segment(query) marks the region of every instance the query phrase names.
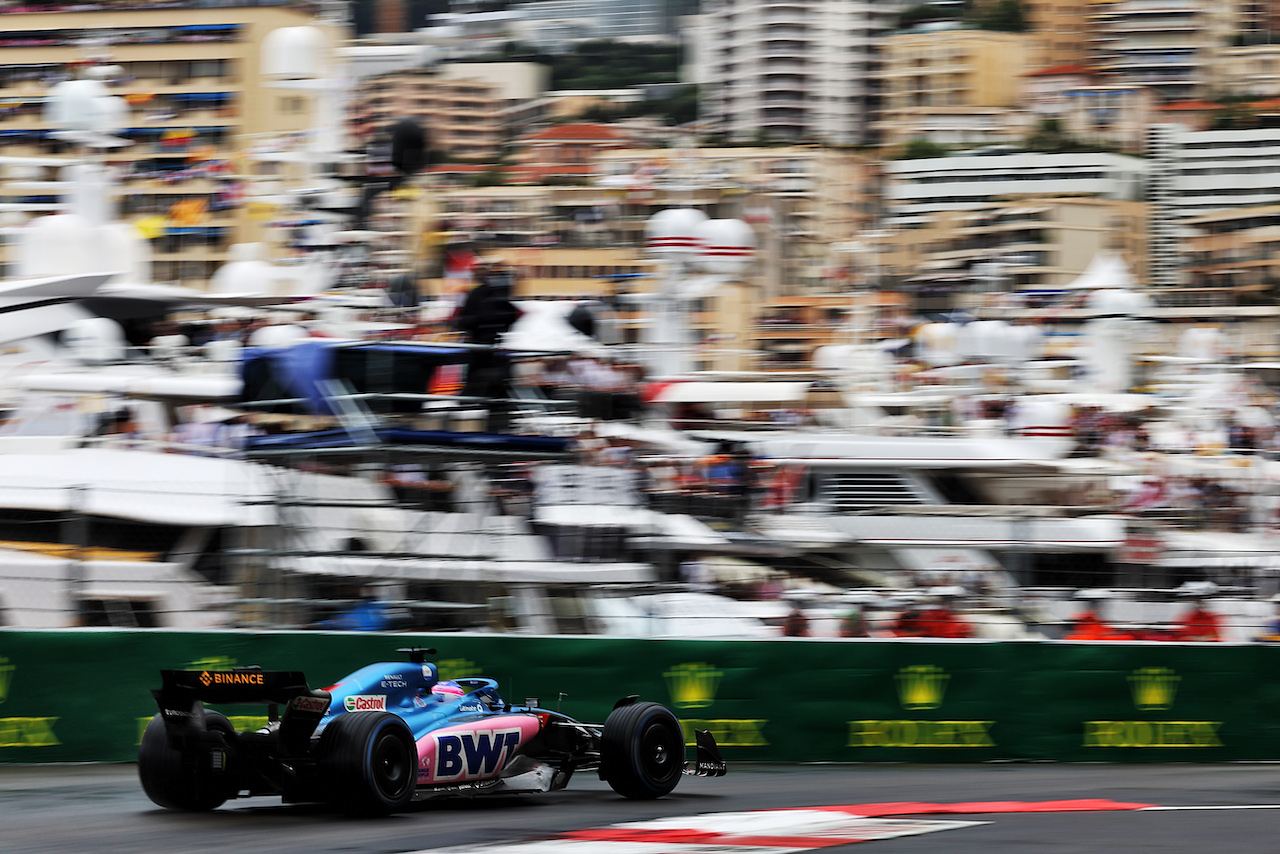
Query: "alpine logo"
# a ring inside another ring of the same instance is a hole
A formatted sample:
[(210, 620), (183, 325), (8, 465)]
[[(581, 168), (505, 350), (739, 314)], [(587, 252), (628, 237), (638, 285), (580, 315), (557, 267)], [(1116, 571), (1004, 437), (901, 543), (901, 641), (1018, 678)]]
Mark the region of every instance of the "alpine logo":
[(344, 698), (344, 707), (347, 712), (360, 711), (386, 711), (386, 695), (351, 695)]
[(434, 778), (438, 781), (483, 779), (494, 775), (514, 755), (520, 744), (522, 732), (517, 727), (508, 729), (482, 730), (436, 735), (435, 768)]

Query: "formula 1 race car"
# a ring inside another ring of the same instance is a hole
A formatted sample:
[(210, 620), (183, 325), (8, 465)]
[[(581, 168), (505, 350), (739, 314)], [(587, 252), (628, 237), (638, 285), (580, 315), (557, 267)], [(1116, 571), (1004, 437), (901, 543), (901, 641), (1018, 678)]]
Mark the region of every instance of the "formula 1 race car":
[[(285, 802), (323, 802), (351, 815), (383, 815), (405, 808), (412, 800), (435, 796), (550, 791), (564, 788), (575, 771), (593, 770), (624, 798), (653, 799), (671, 792), (682, 775), (723, 776), (727, 767), (710, 733), (695, 732), (696, 760), (685, 762), (685, 739), (680, 722), (667, 707), (630, 696), (620, 699), (603, 724), (583, 723), (559, 712), (540, 708), (536, 698), (515, 706), (501, 699), (495, 680), (474, 678), (440, 681), (436, 666), (425, 659), (434, 649), (405, 649), (409, 661), (366, 665), (327, 689), (310, 689), (302, 673), (244, 668), (219, 671), (161, 671), (162, 687), (152, 692), (160, 710), (147, 725), (138, 751), (139, 775), (146, 794), (159, 806), (182, 810), (210, 810), (235, 797), (279, 794)], [(237, 732), (224, 714), (203, 708), (205, 704), (268, 704), (268, 724), (255, 732)]]

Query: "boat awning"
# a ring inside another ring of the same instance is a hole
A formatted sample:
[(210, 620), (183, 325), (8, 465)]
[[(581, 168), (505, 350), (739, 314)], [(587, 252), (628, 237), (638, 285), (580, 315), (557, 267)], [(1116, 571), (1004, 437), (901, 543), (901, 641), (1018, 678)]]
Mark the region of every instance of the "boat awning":
[(958, 572), (981, 570), (997, 570), (1001, 568), (999, 563), (981, 550), (957, 548), (905, 548), (893, 550), (893, 557), (907, 569)]
[(654, 514), (646, 508), (618, 505), (540, 505), (535, 508), (533, 518), (535, 522), (543, 524), (570, 527), (609, 527), (647, 530), (653, 524)]
[(796, 402), (804, 399), (810, 387), (810, 382), (716, 382), (688, 381), (673, 383), (658, 391), (654, 398), (656, 402), (670, 403), (776, 402)]
[(652, 582), (657, 579), (653, 567), (642, 563), (598, 563), (555, 561), (503, 561), (479, 559), (403, 559), (316, 556), (299, 558), (290, 562), (288, 569), (300, 574), (416, 581), (476, 581), (518, 583), (599, 583)]

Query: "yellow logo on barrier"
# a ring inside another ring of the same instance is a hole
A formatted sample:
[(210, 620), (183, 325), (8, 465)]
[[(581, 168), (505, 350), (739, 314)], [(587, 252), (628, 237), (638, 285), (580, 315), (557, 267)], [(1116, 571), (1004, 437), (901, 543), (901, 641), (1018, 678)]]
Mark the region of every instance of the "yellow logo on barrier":
[(227, 656), (211, 656), (203, 658), (197, 659), (187, 664), (183, 669), (190, 670), (230, 670), (235, 668), (237, 663), (237, 659)]
[(1172, 669), (1160, 667), (1149, 667), (1133, 671), (1128, 677), (1134, 705), (1138, 710), (1168, 710), (1173, 704), (1180, 678)]
[(676, 664), (664, 674), (674, 706), (681, 709), (702, 708), (709, 707), (714, 703), (716, 691), (723, 675), (721, 671), (704, 662)]
[[(989, 748), (996, 746), (989, 730), (995, 722), (987, 720), (905, 720), (848, 720), (847, 746), (854, 748)], [(935, 665), (911, 665), (900, 669), (894, 678), (900, 705), (908, 711), (932, 710), (942, 706), (950, 676), (943, 668)]]
[[(1124, 720), (1094, 720), (1083, 722), (1083, 746), (1098, 748), (1214, 748), (1223, 746), (1219, 733), (1222, 721)], [(1170, 709), (1174, 704), (1181, 678), (1172, 669), (1164, 667), (1147, 667), (1133, 670), (1127, 678), (1134, 707), (1140, 711), (1162, 711)]]
[(8, 658), (0, 656), (0, 703), (3, 703), (7, 698), (9, 689), (16, 667), (10, 664)]
[(913, 710), (937, 709), (942, 703), (949, 677), (941, 667), (930, 665), (914, 665), (901, 668), (895, 678), (897, 684), (900, 703), (904, 709)]
[(461, 658), (440, 660), (436, 662), (439, 680), (448, 680), (475, 675), (479, 669), (476, 663), (466, 659)]
[(57, 746), (61, 743), (54, 734), (53, 724), (60, 719), (56, 717), (26, 717), (22, 718), (0, 718), (0, 748)]
[[(682, 710), (707, 708), (714, 704), (718, 687), (724, 673), (706, 662), (687, 662), (675, 665), (663, 674), (674, 706)], [(719, 746), (726, 747), (763, 747), (769, 744), (763, 731), (768, 719), (682, 719), (686, 744), (694, 745), (694, 730), (710, 731)]]

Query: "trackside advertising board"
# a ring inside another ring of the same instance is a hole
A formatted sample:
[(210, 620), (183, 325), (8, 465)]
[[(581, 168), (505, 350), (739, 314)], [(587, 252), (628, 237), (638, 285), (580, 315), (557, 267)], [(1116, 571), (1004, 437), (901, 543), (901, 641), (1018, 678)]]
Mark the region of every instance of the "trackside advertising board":
[[(618, 698), (631, 694), (669, 705), (687, 727), (711, 730), (730, 762), (880, 761), (937, 763), (1000, 760), (1112, 761), (1280, 760), (1280, 646), (1215, 644), (833, 640), (683, 641), (550, 637), (346, 633), (123, 631), (89, 629), (58, 631), (0, 630), (0, 763), (134, 760), (143, 725), (156, 710), (149, 690), (159, 687), (161, 669), (204, 670), (213, 674), (244, 666), (303, 671), (312, 687), (325, 687), (367, 663), (398, 660), (397, 647), (434, 647), (442, 679), (481, 675), (499, 679), (504, 698), (518, 704), (531, 697), (583, 720), (602, 722)], [(223, 708), (240, 730), (265, 724), (265, 706)]]

